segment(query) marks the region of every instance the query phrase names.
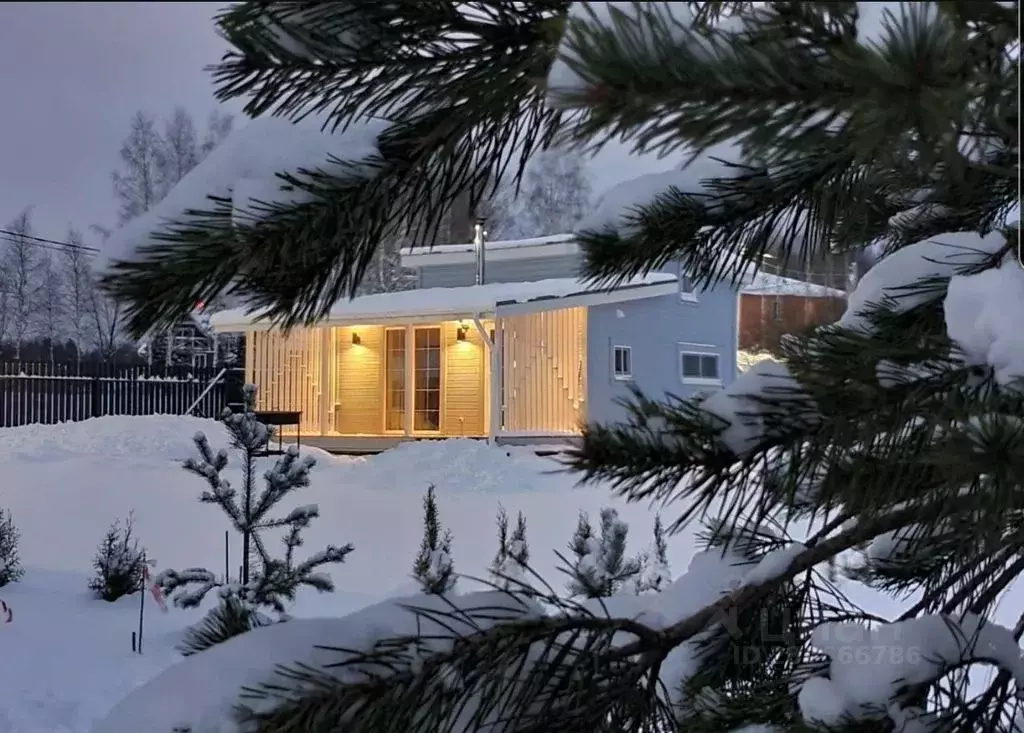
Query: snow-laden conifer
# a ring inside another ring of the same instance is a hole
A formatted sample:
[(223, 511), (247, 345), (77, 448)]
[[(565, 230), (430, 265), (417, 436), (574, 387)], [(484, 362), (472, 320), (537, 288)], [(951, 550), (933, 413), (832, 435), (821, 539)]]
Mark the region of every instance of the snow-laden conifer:
[(504, 507), (499, 507), (497, 518), (498, 540), (498, 549), (489, 569), (492, 580), (498, 587), (512, 590), (528, 588), (529, 549), (526, 534), (526, 519), (522, 512), (518, 512), (515, 527), (509, 532), (509, 519)]
[(424, 593), (432, 595), (442, 595), (450, 592), (455, 586), (457, 580), (452, 557), (452, 533), (444, 528), (440, 520), (434, 484), (430, 484), (423, 499), (424, 515), (424, 532), (420, 549), (413, 564), (413, 578), (418, 582)]
[(115, 601), (124, 596), (134, 593), (142, 588), (145, 558), (144, 552), (134, 531), (134, 514), (130, 511), (123, 523), (116, 519), (109, 527), (93, 559), (94, 574), (89, 582), (89, 588), (98, 597), (106, 601)]
[(571, 575), (566, 587), (571, 597), (602, 598), (614, 596), (627, 584), (633, 582), (640, 576), (642, 569), (641, 557), (627, 557), (628, 524), (619, 517), (615, 509), (605, 508), (600, 511), (600, 525), (596, 532), (586, 513), (580, 513), (575, 531), (569, 544), (569, 549), (572, 555), (569, 567), (564, 569)]
[[(219, 506), (242, 539), (241, 577), (226, 578), (207, 568), (165, 569), (155, 579), (176, 607), (187, 608), (197, 607), (210, 591), (216, 591), (223, 603), (233, 604), (231, 608), (213, 611), (236, 619), (245, 617), (245, 613), (235, 613), (235, 609), (249, 609), (255, 613), (275, 612), (279, 618), (285, 618), (286, 604), (293, 601), (299, 588), (307, 587), (323, 592), (334, 591), (334, 582), (322, 567), (342, 562), (354, 548), (351, 544), (331, 545), (304, 558), (297, 557), (297, 551), (303, 544), (302, 533), (320, 513), (316, 504), (305, 504), (282, 512), (279, 505), (290, 495), (310, 485), (310, 472), (317, 462), (310, 456), (301, 456), (294, 444), (262, 474), (263, 486), (259, 487), (257, 461), (264, 453), (272, 435), (270, 427), (258, 421), (254, 412), (256, 392), (254, 385), (246, 385), (244, 409), (236, 414), (226, 409), (222, 421), (231, 439), (231, 445), (240, 455), (241, 485), (238, 490), (223, 473), (229, 464), (229, 453), (224, 448), (214, 452), (203, 432), (193, 436), (198, 455), (185, 461), (184, 469), (206, 481), (207, 487), (200, 495), (200, 502)], [(272, 533), (279, 534), (284, 554), (273, 554), (267, 536)]]

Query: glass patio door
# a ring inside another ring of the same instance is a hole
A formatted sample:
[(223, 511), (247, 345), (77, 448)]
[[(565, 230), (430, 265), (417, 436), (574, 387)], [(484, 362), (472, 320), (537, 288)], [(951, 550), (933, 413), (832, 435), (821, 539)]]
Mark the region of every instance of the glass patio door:
[(405, 430), (406, 398), (406, 328), (385, 329), (385, 428), (386, 432), (401, 432)]
[(439, 432), (441, 428), (440, 420), (441, 414), (441, 327), (416, 327), (414, 331), (413, 387), (414, 395), (413, 430), (419, 432)]

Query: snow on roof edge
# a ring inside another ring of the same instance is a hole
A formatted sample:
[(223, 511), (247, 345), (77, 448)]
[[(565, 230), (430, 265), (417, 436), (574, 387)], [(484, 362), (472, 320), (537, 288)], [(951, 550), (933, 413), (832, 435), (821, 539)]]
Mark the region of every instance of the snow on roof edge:
[(847, 298), (847, 293), (842, 290), (810, 282), (771, 273), (760, 272), (743, 278), (748, 284), (741, 288), (741, 293), (749, 295), (762, 295), (797, 296), (817, 298)]
[[(754, 274), (747, 272), (742, 279), (749, 284), (741, 289), (742, 293), (754, 295), (795, 295), (807, 297), (824, 298), (830, 297), (843, 298), (847, 295), (845, 291), (789, 277), (761, 272)], [(577, 239), (575, 233), (563, 233), (551, 235), (513, 240), (499, 240), (484, 243), (487, 250), (505, 250), (535, 247), (573, 242)], [(426, 257), (436, 254), (448, 254), (471, 253), (475, 251), (475, 245), (468, 243), (401, 248), (400, 254), (403, 258), (412, 257)]]
[[(654, 273), (634, 278), (613, 289), (597, 287), (576, 278), (552, 279), (528, 282), (496, 283), (449, 288), (427, 288), (366, 295), (339, 301), (332, 308), (324, 323), (371, 323), (375, 320), (432, 317), (464, 317), (471, 314), (493, 312), (497, 306), (551, 299), (555, 300), (585, 294), (608, 293), (613, 294), (621, 291), (675, 283), (676, 275), (662, 273)], [(211, 324), (215, 331), (224, 332), (256, 325), (265, 328), (274, 328), (260, 313), (248, 314), (244, 308), (236, 308), (211, 315)]]
[[(541, 246), (575, 241), (576, 235), (572, 233), (559, 234), (512, 240), (497, 240), (484, 242), (486, 249), (515, 249), (523, 247)], [(400, 255), (404, 257), (411, 256), (424, 256), (432, 254), (471, 252), (475, 251), (475, 245), (471, 242), (468, 243), (455, 243), (441, 244), (430, 246), (407, 247), (400, 249)]]

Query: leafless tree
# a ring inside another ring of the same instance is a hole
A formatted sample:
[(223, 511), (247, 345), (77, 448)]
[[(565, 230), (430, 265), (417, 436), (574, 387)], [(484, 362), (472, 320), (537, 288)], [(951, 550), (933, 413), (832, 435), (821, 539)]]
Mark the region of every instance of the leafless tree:
[(532, 160), (525, 177), (523, 194), (524, 222), (527, 226), (526, 236), (540, 236), (571, 231), (587, 212), (590, 204), (592, 189), (583, 157), (579, 153), (555, 148), (542, 153)]
[(62, 264), (63, 305), (69, 337), (75, 342), (77, 360), (81, 363), (82, 356), (91, 340), (92, 328), (92, 307), (96, 289), (93, 282), (87, 251), (83, 250), (84, 240), (80, 231), (71, 228), (66, 235), (67, 247), (61, 252)]
[(130, 124), (130, 131), (120, 150), (121, 168), (112, 173), (113, 187), (119, 202), (118, 223), (122, 224), (149, 210), (160, 199), (160, 161), (162, 141), (153, 118), (147, 113), (140, 110), (133, 117)]
[(540, 236), (570, 232), (588, 211), (592, 196), (592, 186), (583, 156), (576, 152), (553, 148), (538, 155), (529, 163), (519, 191), (507, 185), (500, 185), (495, 195), (482, 207), (481, 214), (487, 218), (487, 230), (490, 239), (509, 239)]
[(512, 239), (521, 236), (521, 223), (517, 216), (517, 206), (511, 190), (506, 188), (499, 188), (495, 195), (481, 206), (480, 214), (486, 221), (486, 230), (488, 238), (492, 240)]
[(191, 115), (181, 106), (175, 108), (171, 115), (165, 122), (163, 134), (160, 138), (157, 157), (158, 193), (159, 198), (163, 198), (200, 160), (200, 150), (197, 130)]
[(207, 127), (205, 136), (200, 149), (200, 156), (205, 157), (225, 139), (231, 132), (233, 128), (233, 115), (215, 109), (210, 115), (207, 121)]
[(3, 255), (0, 259), (0, 268), (4, 273), (7, 284), (8, 301), (10, 306), (10, 330), (15, 349), (15, 358), (20, 359), (22, 346), (31, 332), (35, 319), (35, 309), (40, 288), (38, 276), (41, 260), (39, 244), (32, 239), (31, 209), (27, 208), (6, 226), (5, 245)]
[[(10, 280), (7, 273), (4, 268), (2, 258), (0, 258), (0, 345), (8, 339), (11, 320)], [(0, 243), (6, 242), (7, 235), (0, 235)]]
[[(118, 223), (122, 225), (151, 209), (186, 175), (230, 134), (233, 126), (233, 116), (216, 110), (209, 117), (205, 134), (201, 143), (193, 119), (183, 107), (177, 107), (165, 121), (161, 134), (152, 115), (140, 110), (132, 118), (129, 132), (120, 149), (121, 168), (113, 172), (112, 177), (115, 194), (119, 202)], [(90, 285), (88, 311), (97, 347), (103, 357), (107, 358), (117, 352), (121, 321), (121, 307)], [(91, 228), (105, 240), (111, 233), (104, 227), (95, 225)]]
[(37, 335), (43, 339), (48, 350), (49, 360), (53, 363), (55, 345), (66, 333), (63, 286), (61, 272), (56, 265), (49, 250), (42, 250), (40, 254), (37, 267), (38, 278), (36, 302), (34, 309), (35, 316), (34, 323)]
[[(89, 290), (89, 314), (91, 318), (96, 340), (96, 347), (102, 359), (106, 360), (110, 358), (117, 352), (121, 330), (121, 306), (117, 301), (106, 296), (98, 287), (92, 286)], [(105, 241), (110, 235), (112, 231), (100, 225), (93, 224), (89, 228)], [(93, 282), (90, 276), (91, 286)]]

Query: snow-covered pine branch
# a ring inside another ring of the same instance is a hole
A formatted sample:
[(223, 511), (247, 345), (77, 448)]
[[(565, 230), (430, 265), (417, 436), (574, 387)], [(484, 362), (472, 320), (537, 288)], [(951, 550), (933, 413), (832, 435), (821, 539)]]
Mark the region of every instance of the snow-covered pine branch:
[(209, 592), (214, 589), (223, 586), (224, 582), (208, 569), (202, 568), (187, 568), (183, 570), (166, 569), (157, 574), (153, 582), (161, 588), (165, 596), (171, 598), (173, 604), (179, 608), (186, 609), (198, 607)]

